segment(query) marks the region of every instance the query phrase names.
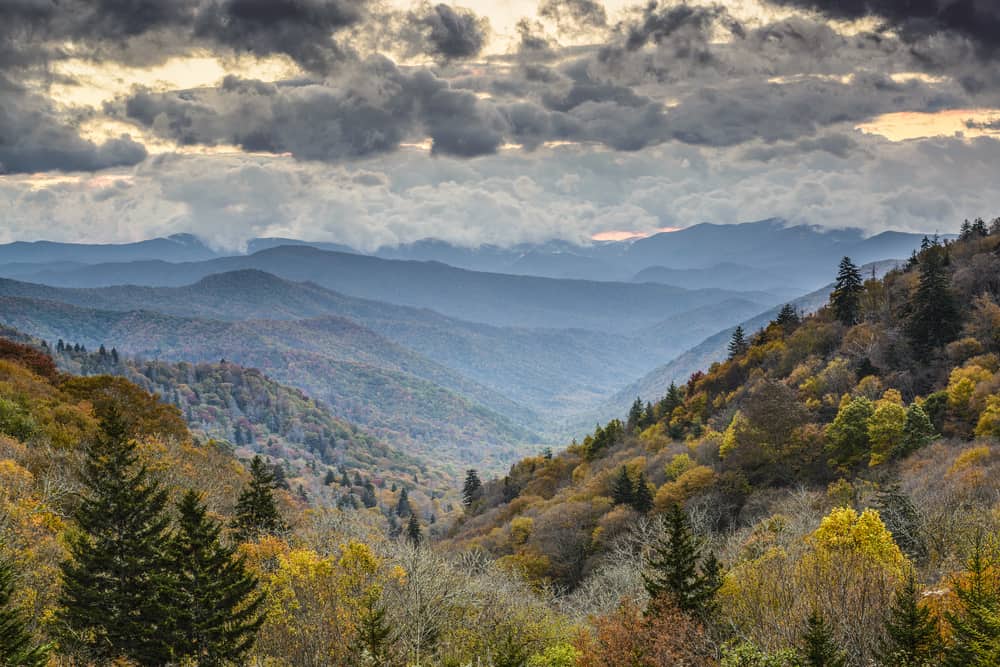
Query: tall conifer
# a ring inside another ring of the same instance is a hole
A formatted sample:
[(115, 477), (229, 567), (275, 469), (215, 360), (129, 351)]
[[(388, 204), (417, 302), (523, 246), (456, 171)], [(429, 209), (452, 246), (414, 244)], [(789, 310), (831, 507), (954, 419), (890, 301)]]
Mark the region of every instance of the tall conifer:
[(684, 511), (678, 504), (674, 504), (666, 516), (666, 533), (654, 544), (643, 576), (645, 587), (651, 599), (655, 600), (665, 595), (683, 612), (703, 614), (710, 611), (715, 594), (721, 586), (720, 568), (714, 556), (709, 555), (702, 564), (701, 546), (693, 534)]
[(860, 311), (860, 297), (863, 290), (863, 282), (859, 270), (849, 257), (844, 257), (840, 263), (834, 291), (832, 292), (830, 301), (835, 317), (842, 323), (849, 326), (858, 323)]
[(26, 618), (21, 611), (11, 606), (11, 600), (14, 589), (14, 572), (12, 564), (6, 560), (0, 560), (0, 667), (42, 667), (48, 664), (49, 647), (35, 644), (26, 626)]
[(169, 631), (173, 623), (172, 601), (174, 581), (165, 553), (169, 540), (167, 533), (169, 522), (164, 511), (168, 495), (139, 462), (134, 441), (129, 438), (125, 424), (117, 409), (110, 408), (102, 421), (100, 434), (88, 448), (83, 474), (84, 496), (74, 516), (76, 525), (69, 533), (67, 541), (71, 558), (62, 564), (62, 582), (60, 619), (63, 632), (63, 644), (102, 664), (124, 657), (142, 665), (164, 665), (173, 658), (169, 640)]
[(273, 535), (284, 531), (287, 527), (278, 510), (273, 493), (277, 485), (273, 471), (258, 454), (252, 459), (250, 468), (251, 480), (247, 486), (241, 493), (237, 501), (236, 514), (233, 524), (236, 540), (243, 542), (254, 541), (265, 535)]

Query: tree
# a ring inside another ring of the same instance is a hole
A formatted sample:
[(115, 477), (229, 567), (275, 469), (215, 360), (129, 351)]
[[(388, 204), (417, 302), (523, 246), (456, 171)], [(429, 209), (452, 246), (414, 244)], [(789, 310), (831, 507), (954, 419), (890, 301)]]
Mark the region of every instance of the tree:
[(784, 304), (774, 322), (776, 324), (784, 329), (786, 333), (795, 327), (800, 323), (800, 318), (794, 307), (790, 304)]
[(361, 650), (368, 660), (368, 664), (381, 665), (386, 664), (386, 658), (387, 646), (392, 635), (392, 631), (386, 619), (386, 610), (381, 600), (381, 587), (373, 586), (366, 591), (361, 606), (360, 616), (358, 622), (358, 637)]
[(920, 274), (918, 286), (909, 301), (909, 316), (906, 323), (906, 334), (914, 350), (919, 354), (925, 354), (954, 340), (961, 329), (960, 313), (954, 296), (951, 291), (947, 266), (948, 262), (948, 249), (943, 246), (934, 246), (921, 253), (919, 267)]
[(334, 472), (332, 469), (328, 469), (326, 473), (324, 478), (324, 482), (323, 482), (325, 486), (330, 486), (336, 482), (336, 477)]
[(408, 493), (405, 487), (401, 489), (396, 508), (396, 513), (401, 519), (412, 515), (412, 507), (408, 498)]
[(938, 624), (930, 610), (920, 604), (920, 591), (912, 568), (903, 583), (897, 590), (885, 627), (885, 634), (883, 646), (879, 656), (880, 662), (888, 667), (928, 667), (939, 664), (941, 640)]
[(920, 515), (910, 498), (903, 492), (898, 484), (892, 484), (881, 490), (876, 495), (875, 504), (883, 522), (902, 552), (910, 558), (920, 560), (927, 556), (927, 551), (922, 532), (922, 523)]
[(462, 496), (464, 505), (467, 509), (471, 509), (476, 502), (482, 497), (482, 484), (477, 472), (475, 469), (469, 469), (464, 483)]
[(840, 263), (834, 290), (831, 294), (830, 302), (836, 319), (847, 326), (852, 326), (858, 322), (860, 310), (860, 299), (863, 288), (863, 280), (857, 267), (850, 258), (845, 256)]
[(907, 409), (906, 418), (900, 450), (900, 455), (905, 456), (927, 446), (936, 436), (934, 427), (929, 416), (922, 406), (913, 402)]
[(830, 457), (830, 465), (835, 467), (854, 468), (869, 456), (869, 437), (868, 422), (874, 411), (874, 405), (868, 398), (861, 396), (851, 398), (845, 395), (841, 402), (839, 410), (833, 422), (827, 426), (825, 433), (826, 439), (826, 450)]
[(135, 442), (129, 438), (125, 424), (117, 408), (111, 407), (102, 420), (100, 433), (87, 449), (82, 478), (85, 493), (74, 515), (76, 528), (69, 533), (67, 543), (71, 558), (63, 563), (59, 618), (65, 645), (78, 649), (102, 665), (123, 657), (143, 665), (163, 665), (172, 659), (168, 632), (174, 621), (172, 603), (175, 582), (165, 553), (169, 542), (167, 532), (169, 521), (164, 511), (168, 495), (138, 461)]
[(742, 326), (737, 326), (732, 333), (728, 347), (729, 359), (732, 359), (744, 353), (748, 348), (748, 344), (746, 340), (745, 333)]
[(711, 610), (714, 597), (721, 586), (722, 580), (718, 563), (711, 554), (702, 562), (701, 552), (702, 548), (691, 531), (687, 517), (679, 504), (674, 504), (668, 513), (666, 519), (665, 533), (653, 544), (643, 577), (645, 588), (652, 600), (665, 596), (684, 612), (704, 615)]
[(978, 536), (968, 563), (966, 576), (955, 582), (954, 593), (961, 605), (960, 610), (946, 612), (945, 617), (950, 630), (950, 641), (945, 653), (944, 664), (949, 667), (986, 667), (1000, 664), (1000, 586), (995, 569), (996, 565), (988, 561), (982, 537)]
[(646, 514), (653, 508), (654, 500), (644, 473), (641, 472), (635, 483), (635, 488), (632, 495), (632, 505), (635, 510), (642, 514)]
[(258, 612), (264, 597), (257, 593), (257, 580), (247, 572), (243, 558), (236, 556), (234, 548), (225, 546), (220, 542), (221, 526), (207, 516), (207, 511), (196, 492), (189, 490), (178, 503), (179, 521), (169, 551), (177, 577), (177, 608), (174, 628), (178, 648), (174, 656), (181, 661), (185, 659), (207, 667), (240, 662), (251, 648), (264, 617)]
[(632, 504), (633, 500), (633, 484), (631, 479), (625, 466), (621, 466), (619, 474), (616, 478), (612, 486), (612, 498), (615, 504)]
[(11, 607), (11, 600), (14, 589), (14, 570), (12, 564), (6, 560), (0, 560), (0, 667), (42, 667), (48, 664), (49, 645), (35, 645), (26, 626), (26, 620), (21, 610)]
[(838, 649), (831, 630), (820, 613), (814, 610), (807, 619), (807, 628), (802, 641), (802, 651), (805, 662), (809, 667), (844, 667), (846, 663), (846, 656)]
[(416, 515), (411, 513), (407, 526), (406, 533), (407, 538), (413, 546), (418, 546), (421, 542), (423, 537), (421, 527)]
[(266, 535), (273, 535), (283, 532), (287, 527), (278, 510), (273, 493), (277, 487), (273, 470), (258, 454), (252, 459), (250, 468), (251, 480), (245, 489), (241, 492), (236, 505), (236, 515), (231, 526), (235, 532), (235, 539), (241, 542), (255, 541)]

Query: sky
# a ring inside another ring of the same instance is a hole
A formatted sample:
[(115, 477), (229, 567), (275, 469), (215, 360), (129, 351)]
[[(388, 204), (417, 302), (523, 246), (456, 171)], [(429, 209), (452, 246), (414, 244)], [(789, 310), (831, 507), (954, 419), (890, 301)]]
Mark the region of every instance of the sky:
[(457, 5), (369, 0), (2, 0), (0, 15), (0, 240), (129, 241), (187, 231), (220, 248), (237, 249), (256, 236), (281, 236), (345, 243), (364, 250), (432, 237), (467, 246), (628, 237), (705, 222), (730, 223), (777, 217), (794, 224), (933, 232), (952, 231), (964, 217), (1000, 215), (1000, 4), (993, 0), (757, 0), (630, 3), (626, 0), (470, 0)]

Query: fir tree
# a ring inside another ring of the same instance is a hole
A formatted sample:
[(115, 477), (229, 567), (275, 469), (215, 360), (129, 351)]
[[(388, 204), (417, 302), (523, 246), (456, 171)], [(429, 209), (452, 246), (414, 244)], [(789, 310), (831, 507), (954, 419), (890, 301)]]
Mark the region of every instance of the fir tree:
[(465, 507), (470, 509), (482, 495), (482, 484), (477, 472), (475, 469), (469, 469), (463, 487), (463, 492), (462, 496)]
[(949, 667), (994, 667), (1000, 663), (1000, 587), (986, 555), (982, 537), (978, 536), (972, 554), (967, 565), (967, 576), (964, 581), (957, 581), (953, 591), (961, 604), (961, 610), (945, 612), (945, 618), (950, 629), (950, 639), (943, 664)]
[(375, 488), (371, 481), (365, 481), (363, 488), (362, 497), (361, 497), (363, 505), (367, 508), (371, 509), (377, 506), (378, 502), (377, 496), (375, 492)]
[(746, 340), (745, 333), (742, 326), (737, 326), (732, 333), (728, 347), (729, 359), (733, 359), (742, 354), (748, 349), (748, 344)]
[(627, 504), (631, 505), (633, 501), (633, 484), (631, 479), (625, 466), (622, 466), (619, 474), (615, 479), (612, 486), (612, 498), (615, 504)]
[(628, 415), (626, 425), (626, 429), (629, 433), (634, 432), (641, 422), (643, 417), (643, 411), (644, 407), (641, 399), (637, 397), (631, 406)]
[(250, 468), (251, 480), (245, 489), (241, 492), (236, 505), (236, 515), (232, 524), (235, 539), (240, 542), (248, 542), (255, 541), (266, 535), (273, 535), (283, 532), (287, 527), (280, 515), (274, 499), (273, 493), (277, 486), (272, 467), (268, 466), (258, 454), (252, 459)]
[(875, 504), (886, 527), (892, 534), (894, 540), (902, 552), (912, 559), (919, 561), (926, 557), (927, 551), (922, 532), (922, 523), (919, 513), (908, 496), (901, 489), (898, 484), (892, 484), (881, 490), (876, 495)]
[(206, 509), (194, 491), (188, 491), (178, 504), (179, 520), (170, 548), (171, 560), (177, 576), (177, 608), (174, 629), (177, 648), (175, 658), (207, 667), (241, 662), (254, 643), (257, 631), (265, 618), (258, 612), (264, 597), (257, 593), (257, 581), (246, 569), (242, 557), (237, 557), (234, 548), (225, 546), (220, 542), (221, 526), (207, 516)]
[(408, 497), (408, 493), (405, 487), (400, 492), (399, 497), (395, 511), (399, 517), (404, 518), (412, 515), (412, 509)]
[(387, 650), (392, 631), (386, 619), (386, 610), (382, 603), (378, 589), (372, 589), (367, 592), (364, 598), (358, 622), (358, 638), (363, 659), (362, 664), (383, 665), (387, 663)]
[(885, 627), (885, 634), (879, 657), (880, 663), (888, 667), (929, 667), (939, 664), (941, 641), (938, 625), (930, 610), (919, 604), (920, 593), (914, 572), (911, 570), (903, 583), (897, 591)]
[(807, 619), (807, 628), (802, 641), (802, 651), (805, 664), (809, 667), (844, 667), (846, 663), (846, 656), (838, 649), (831, 630), (825, 620), (819, 612), (814, 610)]
[(167, 532), (169, 522), (164, 512), (168, 495), (139, 463), (135, 446), (118, 411), (111, 407), (102, 421), (100, 434), (88, 448), (83, 474), (84, 496), (74, 516), (76, 527), (68, 536), (69, 560), (63, 563), (59, 618), (65, 646), (77, 649), (102, 665), (123, 657), (143, 665), (164, 665), (172, 659), (168, 632), (174, 622), (173, 595), (175, 582), (165, 553), (169, 543)]
[(635, 510), (642, 514), (646, 514), (653, 508), (653, 496), (646, 479), (644, 473), (641, 473), (636, 481), (631, 504)]
[(422, 540), (422, 530), (416, 515), (411, 513), (410, 516), (406, 531), (406, 536), (409, 542), (415, 546), (419, 546)]
[(0, 667), (42, 667), (48, 663), (49, 646), (35, 644), (26, 626), (26, 619), (21, 611), (10, 606), (14, 588), (14, 569), (10, 562), (3, 559), (0, 563)]
[(711, 609), (715, 594), (721, 586), (720, 568), (714, 556), (710, 556), (701, 564), (701, 546), (692, 533), (686, 515), (679, 505), (675, 504), (668, 513), (666, 519), (666, 532), (654, 544), (643, 576), (645, 587), (651, 599), (655, 600), (662, 596), (667, 596), (684, 612), (706, 615)]
[(912, 346), (918, 354), (925, 354), (954, 340), (961, 329), (960, 313), (951, 290), (947, 266), (948, 260), (946, 246), (935, 246), (921, 254), (919, 284), (909, 303), (909, 316), (906, 323), (906, 332)]
[(340, 482), (340, 485), (344, 487), (351, 487), (351, 482), (347, 474), (346, 469), (342, 474)]
[(324, 482), (323, 482), (325, 486), (330, 486), (336, 482), (336, 475), (332, 469), (328, 469), (326, 473), (324, 478)]
[(797, 326), (800, 322), (799, 315), (791, 304), (785, 304), (781, 309), (774, 323), (786, 330), (786, 332)]
[(860, 313), (860, 296), (863, 289), (863, 282), (859, 270), (849, 257), (844, 257), (840, 262), (838, 274), (834, 290), (831, 295), (830, 303), (837, 321), (849, 326), (856, 324)]
[(935, 429), (927, 412), (918, 403), (913, 403), (907, 409), (906, 418), (900, 450), (900, 455), (905, 456), (918, 450), (930, 444), (936, 436)]

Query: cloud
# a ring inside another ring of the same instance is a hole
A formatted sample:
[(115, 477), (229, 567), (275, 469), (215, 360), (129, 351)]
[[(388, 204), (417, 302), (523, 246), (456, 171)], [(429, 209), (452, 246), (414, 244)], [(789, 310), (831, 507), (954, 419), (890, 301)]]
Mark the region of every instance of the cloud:
[(542, 0), (538, 9), (538, 16), (554, 21), (562, 33), (579, 33), (589, 29), (604, 28), (607, 24), (607, 13), (604, 5), (594, 0)]
[(146, 149), (126, 135), (99, 144), (80, 137), (75, 128), (67, 124), (46, 98), (29, 92), (13, 84), (0, 82), (0, 174), (30, 173), (54, 170), (71, 171), (91, 171), (112, 167), (137, 164), (146, 157)]
[(263, 56), (279, 53), (288, 55), (308, 72), (325, 72), (345, 58), (345, 50), (334, 38), (334, 32), (361, 22), (365, 12), (364, 0), (210, 0), (199, 10), (195, 24), (195, 36), (230, 47), (237, 52), (248, 52)]
[(1000, 6), (993, 0), (922, 0), (918, 2), (906, 0), (771, 0), (776, 4), (816, 10), (836, 19), (853, 20), (868, 17), (880, 18), (890, 27), (895, 28), (906, 41), (914, 41), (942, 32), (950, 32), (967, 38), (979, 47), (984, 55), (994, 55), (1000, 45)]
[(415, 17), (417, 22), (426, 28), (425, 38), (427, 46), (425, 52), (430, 55), (447, 59), (466, 58), (478, 55), (486, 44), (489, 27), (489, 22), (468, 9), (458, 8), (444, 4), (438, 4), (433, 6), (425, 6), (420, 14)]

